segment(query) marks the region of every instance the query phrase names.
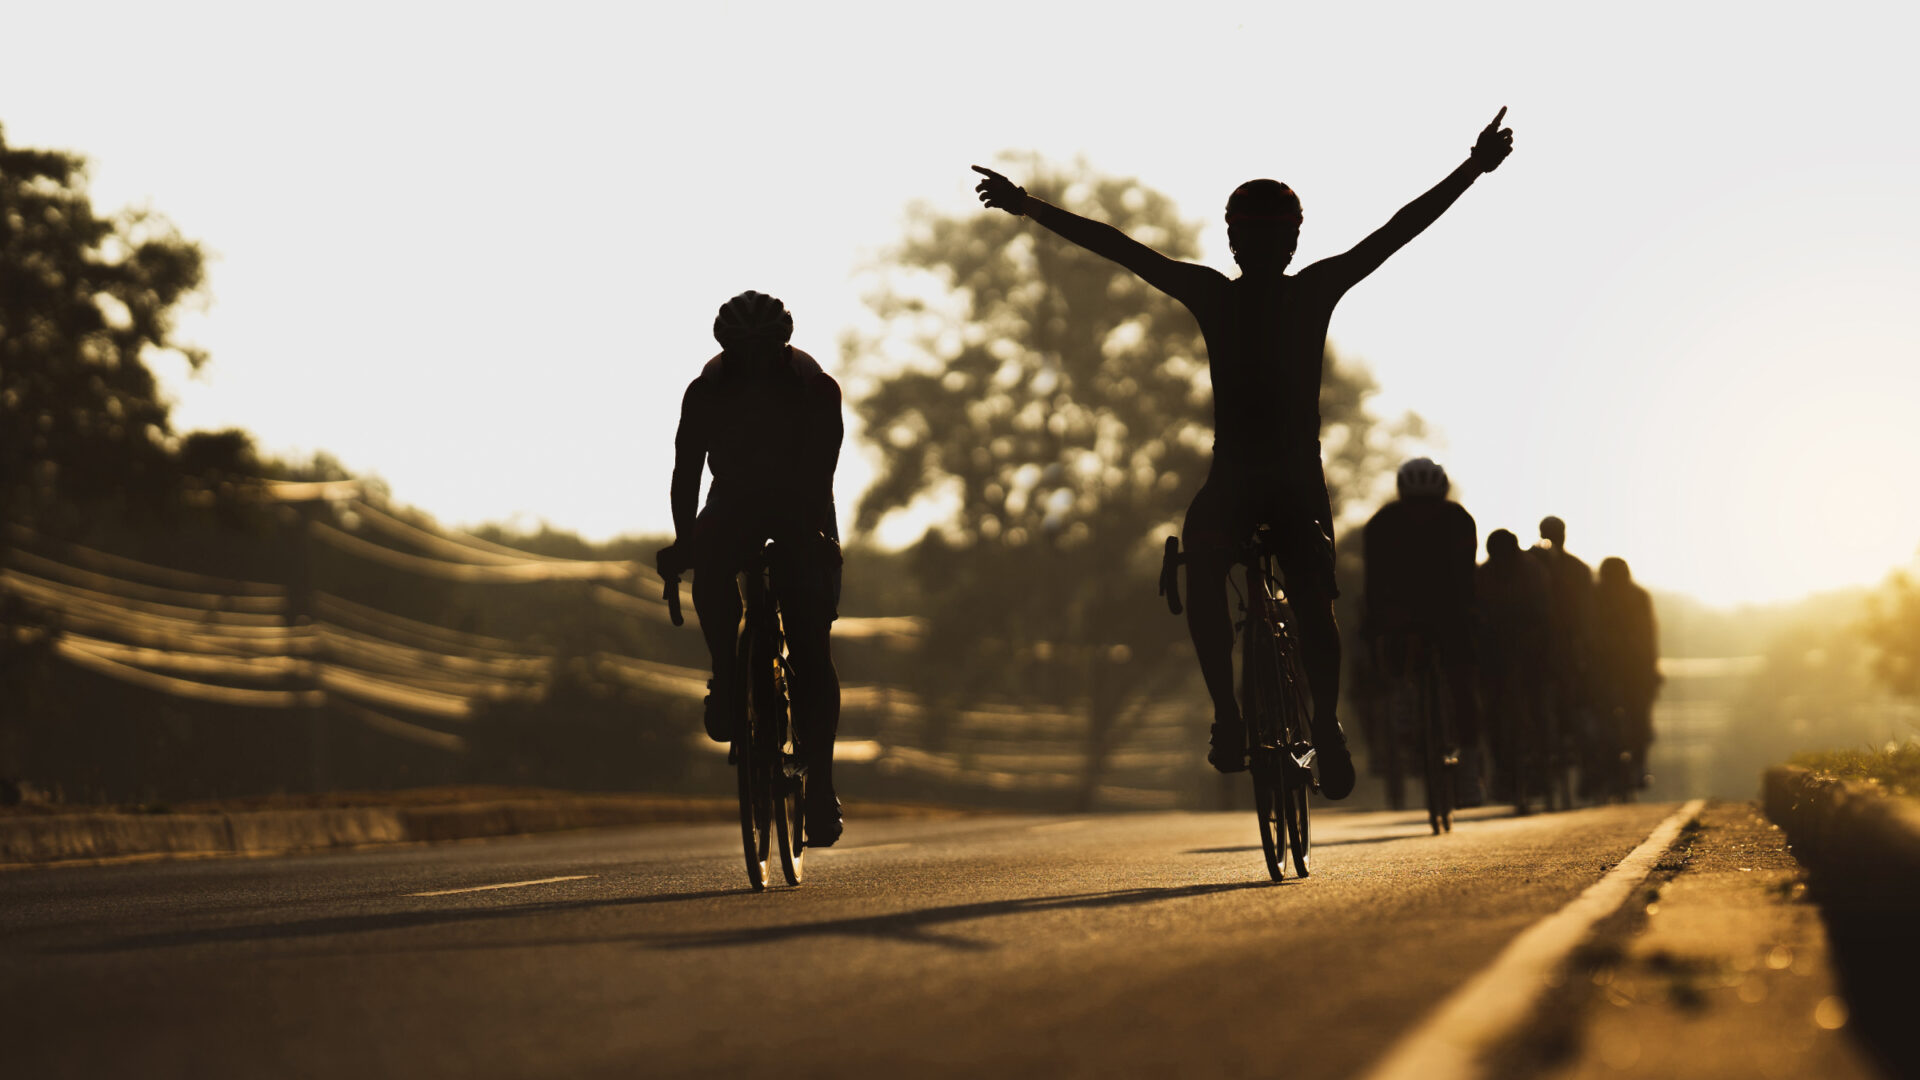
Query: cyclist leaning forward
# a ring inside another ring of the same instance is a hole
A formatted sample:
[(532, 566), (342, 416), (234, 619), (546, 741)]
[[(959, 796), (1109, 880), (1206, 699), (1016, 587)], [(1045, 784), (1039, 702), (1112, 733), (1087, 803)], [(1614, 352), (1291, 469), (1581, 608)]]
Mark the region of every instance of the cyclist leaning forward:
[[(837, 614), (841, 559), (831, 486), (843, 438), (840, 387), (808, 354), (789, 345), (793, 319), (779, 300), (750, 290), (722, 305), (713, 327), (722, 348), (687, 389), (676, 437), (670, 499), (677, 540), (656, 557), (663, 574), (693, 569), (693, 600), (714, 668), (704, 715), (708, 736), (726, 743), (745, 716), (736, 677), (739, 626), (743, 611), (737, 576), (770, 539), (775, 542), (773, 574), (791, 663), (798, 750), (807, 766), (806, 845), (831, 847), (843, 827), (831, 769), (841, 699), (830, 650), (830, 627)], [(713, 476), (705, 507), (695, 514), (703, 465)]]
[(1189, 561), (1189, 626), (1215, 712), (1209, 760), (1222, 773), (1246, 768), (1246, 731), (1233, 688), (1233, 627), (1227, 603), (1227, 580), (1238, 544), (1261, 522), (1274, 529), (1291, 606), (1298, 620), (1314, 706), (1314, 730), (1321, 791), (1327, 798), (1343, 799), (1354, 787), (1354, 770), (1336, 714), (1340, 667), (1330, 503), (1320, 457), (1318, 402), (1327, 332), (1333, 308), (1344, 294), (1440, 216), (1483, 173), (1493, 171), (1511, 151), (1512, 131), (1499, 127), (1505, 108), (1481, 133), (1467, 161), (1352, 249), (1287, 275), (1302, 223), (1301, 203), (1290, 187), (1273, 180), (1252, 180), (1235, 190), (1226, 205), (1229, 243), (1242, 275), (1232, 280), (1212, 268), (1170, 259), (1109, 226), (1047, 204), (996, 172), (975, 165), (984, 178), (976, 187), (982, 203), (1037, 222), (1071, 242), (1118, 263), (1189, 308), (1207, 344), (1214, 401), (1215, 454), (1208, 477), (1190, 505), (1183, 530)]

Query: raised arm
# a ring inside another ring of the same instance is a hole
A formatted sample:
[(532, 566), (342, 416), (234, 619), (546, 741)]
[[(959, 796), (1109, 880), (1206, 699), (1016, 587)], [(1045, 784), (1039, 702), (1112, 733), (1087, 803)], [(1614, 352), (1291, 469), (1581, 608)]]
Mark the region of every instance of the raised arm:
[(1481, 174), (1493, 171), (1512, 152), (1512, 129), (1499, 127), (1507, 109), (1503, 106), (1492, 122), (1480, 134), (1467, 159), (1438, 184), (1400, 210), (1384, 225), (1347, 252), (1320, 262), (1312, 269), (1332, 276), (1336, 285), (1343, 291), (1372, 273), (1392, 255), (1440, 217)]
[(1032, 219), (1068, 241), (1123, 266), (1159, 290), (1190, 306), (1207, 281), (1220, 275), (1209, 268), (1172, 259), (1135, 240), (1113, 226), (1077, 215), (1033, 196), (1001, 174), (976, 164), (972, 169), (984, 177), (975, 187), (983, 205)]

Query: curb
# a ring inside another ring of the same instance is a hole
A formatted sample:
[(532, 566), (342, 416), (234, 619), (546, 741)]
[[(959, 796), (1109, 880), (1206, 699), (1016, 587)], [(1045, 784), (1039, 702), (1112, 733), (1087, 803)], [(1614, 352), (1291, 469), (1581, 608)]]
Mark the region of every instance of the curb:
[(98, 812), (0, 820), (0, 866), (40, 865), (141, 856), (263, 855), (354, 848), (369, 845), (447, 841), (590, 828), (657, 823), (730, 820), (737, 812), (731, 800), (714, 800), (718, 810), (698, 803), (669, 807), (615, 797), (561, 799), (526, 799), (393, 808), (355, 808), (144, 815)]
[(1877, 783), (1840, 779), (1796, 766), (1774, 766), (1763, 775), (1763, 805), (1768, 816), (1785, 830), (1795, 855), (1809, 868), (1814, 883), (1823, 896), (1859, 913), (1911, 914), (1920, 891), (1920, 800), (1891, 795)]

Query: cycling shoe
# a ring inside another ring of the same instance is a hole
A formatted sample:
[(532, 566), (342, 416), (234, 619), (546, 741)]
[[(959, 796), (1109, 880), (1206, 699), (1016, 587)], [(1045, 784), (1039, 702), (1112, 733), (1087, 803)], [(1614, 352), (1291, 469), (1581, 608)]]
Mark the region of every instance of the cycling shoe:
[(1207, 758), (1210, 765), (1221, 773), (1235, 773), (1247, 770), (1246, 742), (1246, 729), (1244, 723), (1228, 722), (1215, 722), (1211, 727), (1209, 752)]
[(731, 712), (727, 705), (726, 696), (716, 685), (717, 680), (710, 678), (707, 682), (708, 693), (704, 705), (704, 724), (707, 735), (714, 742), (725, 744), (731, 742), (734, 728)]
[(804, 830), (805, 834), (805, 845), (810, 848), (824, 848), (833, 846), (843, 833), (843, 821), (840, 802), (831, 789), (810, 789), (807, 794)]
[(1330, 800), (1340, 800), (1348, 796), (1354, 788), (1356, 776), (1350, 752), (1343, 743), (1330, 746), (1318, 747), (1315, 757), (1321, 795)]

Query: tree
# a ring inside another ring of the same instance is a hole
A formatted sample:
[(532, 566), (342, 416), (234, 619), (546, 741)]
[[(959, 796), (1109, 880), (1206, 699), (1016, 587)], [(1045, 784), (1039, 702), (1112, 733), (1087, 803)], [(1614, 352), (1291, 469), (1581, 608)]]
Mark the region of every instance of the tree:
[[(951, 216), (916, 207), (905, 242), (888, 255), (882, 284), (868, 300), (878, 323), (843, 343), (853, 407), (883, 458), (879, 476), (858, 507), (854, 529), (870, 534), (890, 512), (911, 506), (938, 515), (912, 559), (931, 618), (919, 690), (950, 709), (987, 692), (1076, 705), (1086, 718), (1086, 766), (1080, 802), (1091, 802), (1109, 760), (1150, 702), (1192, 676), (1184, 626), (1153, 599), (1161, 538), (1174, 532), (1207, 470), (1212, 437), (1204, 340), (1187, 310), (1118, 266), (1006, 214), (979, 212)], [(1035, 195), (1114, 225), (1176, 259), (1196, 259), (1198, 226), (1182, 219), (1169, 198), (1133, 180), (1099, 176), (1083, 164), (1063, 169), (1031, 157), (1015, 165)], [(1374, 386), (1363, 370), (1335, 361), (1322, 396), (1336, 496), (1371, 491), (1390, 450), (1365, 405)]]
[(1877, 651), (1872, 662), (1872, 669), (1876, 677), (1895, 694), (1911, 698), (1920, 698), (1920, 584), (1904, 571), (1891, 575), (1881, 591), (1870, 599), (1864, 629), (1867, 639)]
[(10, 147), (0, 130), (0, 508), (7, 520), (33, 522), (55, 513), (72, 519), (83, 507), (165, 505), (176, 473), (168, 452), (168, 408), (160, 398), (146, 359), (156, 351), (173, 350), (197, 367), (205, 355), (173, 340), (176, 307), (202, 285), (203, 255), (164, 219), (144, 211), (99, 217), (86, 190), (84, 159), (68, 153)]

